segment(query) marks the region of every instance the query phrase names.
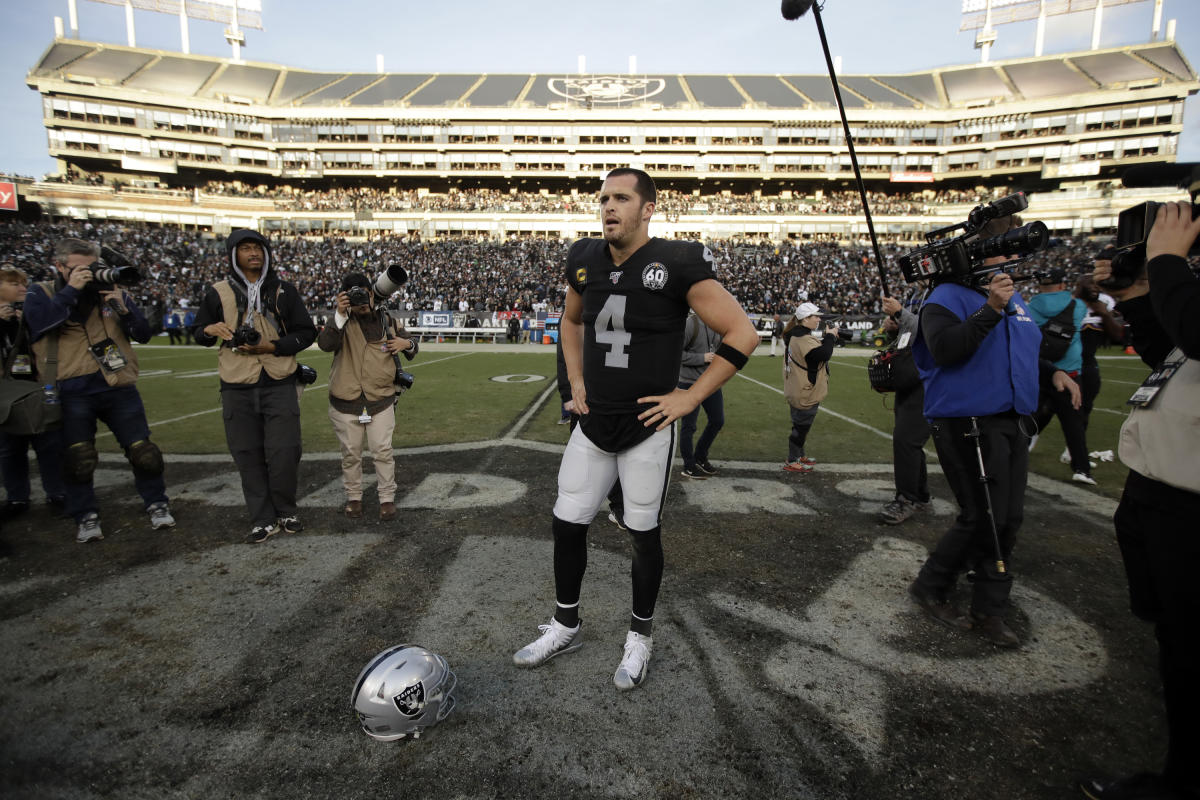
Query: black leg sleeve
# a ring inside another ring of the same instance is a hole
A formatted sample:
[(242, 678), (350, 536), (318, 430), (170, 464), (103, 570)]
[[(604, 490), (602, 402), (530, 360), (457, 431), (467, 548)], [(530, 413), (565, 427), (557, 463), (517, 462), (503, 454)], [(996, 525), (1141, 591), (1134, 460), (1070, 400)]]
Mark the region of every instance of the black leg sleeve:
[(663, 573), (664, 560), (661, 539), (661, 527), (656, 527), (649, 531), (630, 531), (633, 553), (631, 573), (632, 581), (632, 608), (634, 617), (642, 621), (652, 620)]
[(555, 615), (559, 622), (570, 627), (575, 627), (578, 623), (578, 605), (582, 582), (587, 567), (587, 551), (586, 540), (588, 525), (566, 522), (554, 516), (552, 524), (554, 540), (554, 567), (557, 609)]

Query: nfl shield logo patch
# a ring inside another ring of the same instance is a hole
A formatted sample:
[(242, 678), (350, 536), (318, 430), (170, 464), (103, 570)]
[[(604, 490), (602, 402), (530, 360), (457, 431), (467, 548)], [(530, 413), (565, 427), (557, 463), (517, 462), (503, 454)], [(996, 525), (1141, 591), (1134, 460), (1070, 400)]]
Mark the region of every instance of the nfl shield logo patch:
[(618, 283), (623, 273), (622, 271), (615, 271), (609, 273), (609, 277), (611, 281), (614, 285)]

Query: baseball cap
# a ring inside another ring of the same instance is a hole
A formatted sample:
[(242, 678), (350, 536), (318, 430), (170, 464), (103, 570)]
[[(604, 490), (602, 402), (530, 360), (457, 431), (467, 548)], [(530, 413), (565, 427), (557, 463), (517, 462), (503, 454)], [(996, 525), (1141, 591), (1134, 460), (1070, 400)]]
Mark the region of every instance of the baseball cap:
[(1061, 268), (1057, 267), (1053, 267), (1038, 274), (1038, 283), (1041, 285), (1055, 285), (1063, 282), (1065, 278), (1065, 271)]
[(795, 312), (795, 316), (798, 320), (802, 320), (810, 316), (819, 315), (821, 312), (817, 305), (809, 302), (804, 302), (799, 305)]

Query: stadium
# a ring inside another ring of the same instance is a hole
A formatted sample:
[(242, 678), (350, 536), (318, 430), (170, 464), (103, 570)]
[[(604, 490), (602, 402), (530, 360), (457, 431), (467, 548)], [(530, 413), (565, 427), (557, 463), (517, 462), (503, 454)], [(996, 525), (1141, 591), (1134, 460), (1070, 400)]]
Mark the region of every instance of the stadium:
[[(0, 222), (6, 260), (36, 277), (49, 269), (47, 244), (61, 235), (99, 236), (149, 273), (133, 293), (155, 319), (195, 304), (204, 285), (222, 275), (223, 237), (243, 226), (264, 232), (316, 318), (326, 314), (343, 271), (410, 265), (397, 311), (424, 340), (395, 434), (400, 519), (390, 525), (342, 517), (338, 443), (327, 420), (330, 357), (314, 348), (300, 356), (321, 378), (303, 394), (302, 533), (245, 546), (243, 497), (225, 442), (213, 351), (156, 339), (141, 348), (139, 383), (180, 526), (164, 534), (147, 531), (120, 449), (102, 427), (97, 490), (105, 509), (105, 541), (80, 547), (47, 506), (3, 526), (15, 555), (0, 561), (2, 789), (7, 797), (526, 797), (1064, 798), (1080, 775), (1155, 766), (1164, 745), (1152, 633), (1132, 617), (1111, 519), (1127, 470), (1111, 460), (1129, 395), (1150, 370), (1115, 346), (1101, 355), (1105, 380), (1089, 429), (1099, 486), (1071, 485), (1058, 456), (1064, 438), (1055, 424), (1032, 454), (1014, 600), (1022, 648), (1002, 653), (979, 638), (931, 628), (903, 590), (956, 511), (929, 444), (935, 500), (929, 512), (895, 529), (877, 523), (876, 512), (892, 495), (891, 407), (865, 380), (866, 347), (840, 347), (811, 446), (820, 454), (816, 472), (798, 479), (780, 471), (789, 420), (769, 325), (805, 297), (872, 329), (880, 316), (877, 273), (828, 75), (335, 72), (83, 40), (65, 34), (52, 40), (29, 70), (57, 174), (13, 179), (19, 210)], [(667, 562), (651, 679), (635, 696), (615, 694), (610, 679), (628, 606), (628, 537), (600, 515), (591, 528), (585, 598), (591, 629), (583, 650), (531, 673), (510, 664), (553, 598), (549, 518), (564, 441), (550, 331), (565, 295), (562, 262), (570, 240), (601, 234), (593, 190), (611, 168), (630, 165), (650, 171), (662, 192), (653, 234), (711, 243), (725, 283), (762, 329), (763, 345), (725, 389), (728, 420), (714, 451), (719, 479), (671, 483), (663, 525)], [(1040, 257), (1077, 273), (1114, 233), (1118, 211), (1146, 200), (1186, 200), (1182, 190), (1122, 188), (1124, 168), (1175, 162), (1187, 100), (1200, 83), (1180, 45), (1166, 41), (892, 74), (838, 75), (878, 235), (889, 257), (906, 251), (931, 228), (961, 222), (976, 204), (1019, 190), (1063, 245)], [(442, 653), (457, 673), (459, 708), (417, 741), (383, 745), (362, 735), (349, 703), (354, 677), (375, 653), (406, 640)], [(517, 312), (535, 322), (527, 342), (504, 343), (504, 319)], [(889, 264), (890, 285), (905, 293), (899, 270)]]

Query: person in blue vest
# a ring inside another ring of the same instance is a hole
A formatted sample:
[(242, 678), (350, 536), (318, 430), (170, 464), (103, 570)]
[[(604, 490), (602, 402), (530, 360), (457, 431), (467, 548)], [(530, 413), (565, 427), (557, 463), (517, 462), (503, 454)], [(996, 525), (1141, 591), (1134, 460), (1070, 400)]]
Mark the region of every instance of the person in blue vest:
[[(1041, 333), (1009, 275), (998, 270), (989, 277), (937, 278), (920, 314), (913, 356), (924, 385), (924, 416), (929, 420), (942, 470), (959, 506), (958, 515), (921, 568), (908, 593), (930, 617), (957, 630), (977, 630), (996, 646), (1017, 647), (1021, 641), (1005, 620), (1012, 579), (1008, 567), (1023, 513), (1032, 412), (1036, 411), (1041, 380), (1071, 394), (1076, 408), (1080, 402), (1079, 388), (1067, 374), (1039, 356)], [(971, 572), (972, 594), (969, 616), (950, 599), (960, 573)], [(996, 236), (1020, 225), (1015, 215), (991, 221), (979, 234), (983, 237)], [(989, 492), (996, 533), (992, 531), (985, 492)], [(985, 260), (983, 267), (1000, 267), (1005, 257)], [(978, 443), (988, 481), (981, 482)]]
[[(1076, 299), (1065, 287), (1065, 273), (1062, 268), (1054, 267), (1038, 275), (1039, 293), (1029, 299), (1028, 304), (1031, 315), (1040, 329), (1060, 314), (1069, 315), (1073, 330), (1064, 355), (1053, 363), (1055, 367), (1065, 372), (1082, 388), (1083, 349), (1081, 332), (1088, 309), (1084, 301)], [(1091, 474), (1087, 443), (1085, 418), (1080, 404), (1073, 404), (1068, 392), (1047, 390), (1042, 392), (1038, 411), (1034, 418), (1037, 427), (1033, 441), (1036, 442), (1037, 432), (1044, 430), (1054, 416), (1058, 417), (1069, 452), (1074, 481), (1095, 486), (1096, 481)]]
[(182, 325), (182, 321), (179, 315), (175, 310), (169, 311), (164, 320), (164, 328), (169, 337), (168, 344), (172, 345), (183, 342)]

